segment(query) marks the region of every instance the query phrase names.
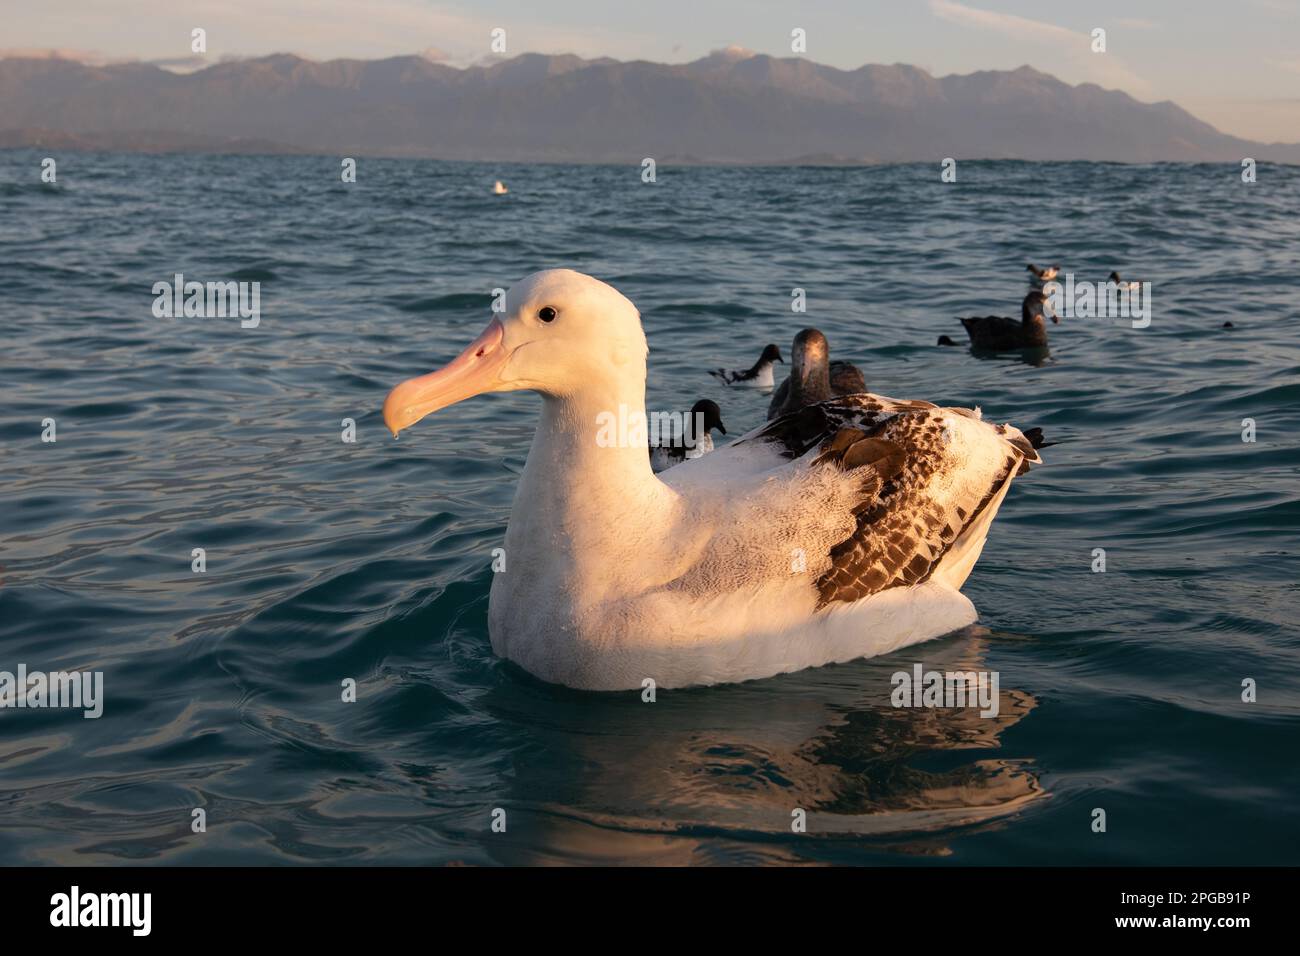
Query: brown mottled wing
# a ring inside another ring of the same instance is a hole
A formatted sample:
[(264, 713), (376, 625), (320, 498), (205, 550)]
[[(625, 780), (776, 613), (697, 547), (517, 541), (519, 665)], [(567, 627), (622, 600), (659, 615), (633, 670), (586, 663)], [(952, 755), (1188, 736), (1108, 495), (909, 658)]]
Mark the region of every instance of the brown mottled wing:
[[(856, 527), (852, 536), (830, 549), (831, 566), (817, 581), (819, 608), (835, 602), (852, 602), (893, 587), (916, 585), (928, 579), (944, 554), (1027, 459), (1020, 449), (1008, 442), (1005, 459), (986, 486), (968, 492), (959, 500), (940, 501), (926, 491), (937, 470), (952, 465), (945, 458), (943, 414), (957, 411), (931, 408), (897, 413), (867, 428), (847, 426), (825, 443), (817, 461), (849, 470), (862, 469), (865, 496), (854, 512)], [(1038, 456), (1029, 448), (1033, 461)]]
[(738, 440), (737, 444), (744, 442), (768, 442), (776, 445), (784, 457), (794, 459), (829, 441), (845, 427), (869, 430), (903, 412), (936, 409), (933, 404), (921, 401), (896, 400), (862, 392), (806, 406), (772, 420), (766, 426)]
[[(1036, 449), (1047, 444), (1038, 428), (1022, 433), (1013, 427), (982, 422), (979, 410), (937, 407), (929, 402), (896, 400), (864, 392), (814, 404), (774, 419), (728, 446), (738, 450), (747, 444), (766, 444), (786, 460), (810, 456), (809, 467), (838, 467), (860, 480), (852, 534), (829, 550), (830, 567), (817, 578), (818, 605), (856, 601), (889, 588), (924, 583), (959, 537), (978, 519), (1007, 482), (1040, 459)], [(946, 430), (961, 418), (975, 421), (989, 430), (985, 446), (963, 426), (956, 446), (948, 444)]]
[(1027, 472), (1032, 464), (1042, 462), (1037, 453), (1037, 449), (1052, 445), (1057, 443), (1045, 441), (1042, 428), (1038, 427), (1027, 429), (1023, 433), (1015, 434), (1005, 425), (999, 425), (994, 429), (1023, 454), (1022, 462), (1016, 474), (1018, 476)]

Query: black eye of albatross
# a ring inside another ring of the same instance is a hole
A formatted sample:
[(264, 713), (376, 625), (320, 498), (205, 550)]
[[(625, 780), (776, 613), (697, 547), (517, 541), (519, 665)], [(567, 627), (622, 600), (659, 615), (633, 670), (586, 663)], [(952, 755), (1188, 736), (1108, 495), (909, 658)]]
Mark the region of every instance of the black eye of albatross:
[(555, 309), (548, 306), (539, 310), (538, 317), (541, 321), (547, 323), (551, 322), (555, 319), (557, 314)]

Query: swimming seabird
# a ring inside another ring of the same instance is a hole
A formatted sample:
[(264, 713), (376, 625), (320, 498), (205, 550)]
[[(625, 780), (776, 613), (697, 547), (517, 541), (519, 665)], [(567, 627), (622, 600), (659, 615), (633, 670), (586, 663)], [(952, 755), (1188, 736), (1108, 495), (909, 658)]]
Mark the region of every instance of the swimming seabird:
[(834, 396), (866, 392), (865, 380), (861, 371), (850, 363), (841, 361), (829, 362), (829, 346), (825, 335), (813, 327), (800, 331), (794, 338), (791, 350), (791, 373), (774, 392), (767, 414), (769, 420), (815, 402), (823, 401)]
[(714, 450), (712, 430), (716, 428), (723, 436), (727, 433), (721, 417), (720, 407), (712, 400), (702, 399), (695, 403), (688, 415), (683, 417), (683, 430), (670, 436), (661, 436), (660, 443), (650, 446), (650, 457), (652, 470), (657, 473), (687, 460), (697, 458)]
[(1007, 351), (1028, 348), (1042, 348), (1048, 345), (1044, 312), (1049, 313), (1054, 323), (1059, 323), (1059, 317), (1050, 309), (1045, 295), (1040, 291), (1031, 291), (1022, 301), (1022, 317), (1019, 321), (1006, 317), (991, 316), (959, 319), (969, 335), (973, 349), (987, 351)]
[(664, 688), (748, 680), (891, 651), (968, 626), (978, 614), (960, 590), (984, 545), (986, 534), (1014, 478), (1040, 459), (1033, 442), (1013, 426), (985, 422), (977, 411), (863, 394), (830, 399), (776, 419), (732, 443), (655, 476), (643, 441), (597, 442), (600, 414), (619, 407), (644, 417), (647, 344), (634, 304), (602, 281), (565, 269), (529, 275), (507, 291), (507, 306), (461, 354), (442, 369), (407, 381), (390, 391), (382, 413), (394, 435), (437, 410), (484, 392), (528, 389), (542, 394), (541, 415), (516, 492), (504, 540), (511, 570), (492, 576), (487, 628), (493, 650), (540, 679), (585, 690), (640, 690), (648, 678)]
[(1039, 282), (1045, 283), (1056, 278), (1059, 273), (1059, 265), (1055, 264), (1041, 269), (1030, 263), (1027, 268)]
[(1108, 277), (1107, 281), (1114, 284), (1122, 291), (1137, 291), (1141, 286), (1141, 282), (1137, 280), (1123, 280), (1116, 271), (1112, 271)]
[(772, 388), (774, 384), (773, 363), (779, 362), (785, 363), (776, 344), (767, 344), (757, 362), (747, 370), (729, 370), (721, 368), (709, 371), (710, 375), (718, 378), (726, 384), (744, 387)]

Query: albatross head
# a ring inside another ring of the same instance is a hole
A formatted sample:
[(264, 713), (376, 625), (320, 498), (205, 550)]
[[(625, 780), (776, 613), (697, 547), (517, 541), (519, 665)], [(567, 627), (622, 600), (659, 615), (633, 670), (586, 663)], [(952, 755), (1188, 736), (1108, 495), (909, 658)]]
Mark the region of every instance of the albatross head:
[(383, 410), (385, 423), (394, 435), (435, 411), (481, 393), (527, 389), (555, 398), (571, 398), (586, 389), (618, 388), (639, 383), (644, 389), (646, 344), (636, 307), (613, 287), (590, 276), (562, 268), (534, 273), (511, 287), (505, 295), (506, 310), (491, 321), (481, 335), (444, 368), (400, 383), (388, 394)]

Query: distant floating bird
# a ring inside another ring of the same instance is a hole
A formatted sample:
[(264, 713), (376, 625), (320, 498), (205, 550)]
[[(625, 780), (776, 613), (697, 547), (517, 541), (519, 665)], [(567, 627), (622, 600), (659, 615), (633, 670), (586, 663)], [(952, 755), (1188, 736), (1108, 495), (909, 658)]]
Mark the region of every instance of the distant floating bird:
[(1052, 265), (1041, 269), (1030, 263), (1027, 268), (1039, 282), (1047, 282), (1056, 278), (1059, 273), (1059, 265)]
[(692, 407), (682, 433), (667, 437), (667, 441), (649, 448), (652, 472), (658, 473), (690, 459), (697, 458), (715, 450), (711, 432), (715, 429), (724, 435), (728, 434), (722, 421), (720, 407), (714, 401), (701, 399)]
[(791, 351), (791, 373), (774, 392), (767, 414), (768, 420), (797, 410), (807, 405), (844, 395), (863, 393), (867, 391), (864, 376), (856, 366), (842, 361), (829, 362), (829, 345), (823, 333), (815, 328), (801, 330), (794, 338)]
[(776, 344), (768, 344), (764, 349), (758, 361), (748, 370), (734, 370), (720, 369), (710, 370), (709, 374), (729, 385), (744, 387), (770, 388), (774, 386), (773, 363), (778, 362), (785, 363)]
[(1139, 290), (1141, 286), (1141, 282), (1137, 280), (1123, 280), (1117, 272), (1113, 271), (1108, 277), (1108, 281), (1116, 285), (1122, 291), (1135, 291)]
[(492, 191), (494, 195), (504, 195), (508, 193), (507, 187), (499, 180), (494, 183)]
[[(1019, 322), (1011, 318), (994, 316), (959, 319), (967, 332), (975, 349), (987, 351), (1007, 351), (1028, 348), (1042, 348), (1048, 345), (1044, 312), (1050, 312), (1046, 298), (1041, 291), (1031, 291), (1022, 301), (1022, 317)], [(1051, 312), (1053, 322), (1059, 323), (1059, 317)]]
[(1229, 329), (1235, 328), (1234, 324), (1230, 321), (1225, 321), (1220, 328)]
[[(507, 290), (508, 311), (491, 320), (481, 335), (446, 367), (396, 385), (383, 404), (384, 421), (394, 435), (438, 410), (482, 393), (527, 389), (543, 393), (542, 408), (503, 541), (511, 572), (493, 575), (486, 616), (491, 649), (541, 680), (586, 690), (640, 690), (648, 675), (660, 689), (743, 681), (885, 653), (969, 626), (979, 615), (960, 589), (970, 574), (1012, 481), (1041, 460), (1032, 437), (1009, 425), (983, 421), (978, 411), (866, 394), (835, 398), (781, 417), (693, 462), (653, 475), (645, 450), (634, 442), (603, 446), (595, 439), (599, 412), (625, 406), (632, 417), (645, 415), (646, 340), (636, 307), (609, 285), (565, 269), (533, 274)], [(1024, 604), (1024, 595), (1011, 592), (1004, 600)]]
[(946, 335), (942, 335), (938, 337), (937, 346), (951, 346), (955, 347), (959, 344), (950, 337)]

